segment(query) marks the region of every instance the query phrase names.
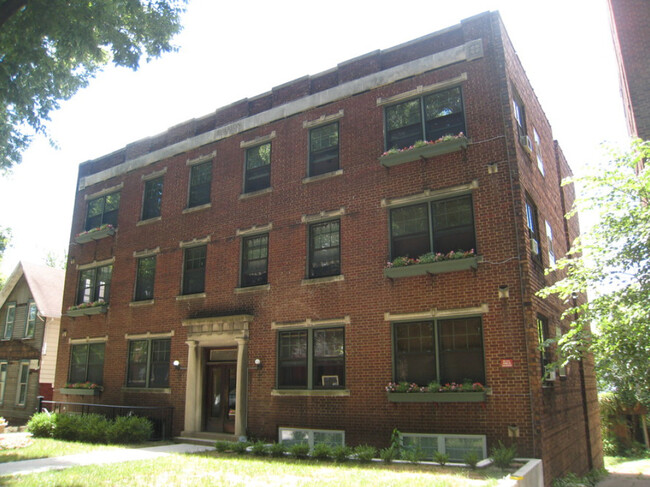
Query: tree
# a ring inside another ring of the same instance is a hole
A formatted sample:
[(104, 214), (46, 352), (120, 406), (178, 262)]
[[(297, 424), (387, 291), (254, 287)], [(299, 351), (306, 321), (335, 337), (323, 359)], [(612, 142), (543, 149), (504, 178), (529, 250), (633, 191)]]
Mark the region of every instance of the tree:
[[(571, 331), (558, 341), (565, 359), (579, 359), (587, 348), (594, 353), (598, 378), (602, 389), (612, 390), (631, 406), (638, 402), (650, 408), (650, 203), (650, 169), (637, 174), (635, 170), (639, 162), (650, 159), (650, 143), (637, 140), (624, 152), (610, 151), (611, 163), (604, 167), (591, 167), (586, 176), (568, 182), (581, 182), (586, 196), (577, 200), (569, 216), (575, 215), (577, 211), (593, 213), (598, 224), (575, 241), (568, 255), (557, 262), (555, 268), (562, 269), (567, 276), (539, 293), (543, 296), (554, 294), (568, 302), (570, 307), (564, 315), (573, 319)], [(577, 301), (574, 294), (588, 292), (592, 295), (588, 302)], [(596, 329), (592, 337), (588, 332), (589, 325)]]
[[(5, 249), (10, 245), (11, 233), (11, 229), (7, 228), (0, 227), (0, 262), (1, 264)], [(0, 290), (4, 284), (4, 276), (0, 273)]]
[(110, 61), (119, 66), (137, 69), (142, 56), (149, 60), (174, 49), (169, 40), (180, 30), (180, 15), (187, 0), (69, 0), (65, 2), (56, 2), (49, 0), (0, 0), (0, 94), (3, 104), (0, 114), (0, 170), (5, 171), (21, 162), (21, 155), (36, 134), (46, 134), (46, 124), (52, 111), (57, 109), (61, 100), (68, 99), (81, 88), (86, 86), (91, 78)]

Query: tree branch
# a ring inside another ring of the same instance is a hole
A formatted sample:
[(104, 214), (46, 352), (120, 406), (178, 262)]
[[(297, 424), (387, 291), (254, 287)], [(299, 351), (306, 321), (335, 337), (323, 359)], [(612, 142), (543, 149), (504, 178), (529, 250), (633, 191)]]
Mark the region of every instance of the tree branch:
[(0, 28), (15, 14), (27, 5), (28, 0), (6, 0), (0, 4)]

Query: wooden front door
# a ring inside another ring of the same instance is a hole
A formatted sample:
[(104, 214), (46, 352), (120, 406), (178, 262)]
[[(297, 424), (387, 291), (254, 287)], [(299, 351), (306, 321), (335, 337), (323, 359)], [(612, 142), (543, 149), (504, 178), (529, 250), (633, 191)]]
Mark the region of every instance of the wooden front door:
[(235, 424), (236, 398), (236, 363), (222, 363), (218, 364), (207, 364), (206, 367), (205, 408), (205, 418), (204, 425), (205, 431), (229, 433), (234, 433)]

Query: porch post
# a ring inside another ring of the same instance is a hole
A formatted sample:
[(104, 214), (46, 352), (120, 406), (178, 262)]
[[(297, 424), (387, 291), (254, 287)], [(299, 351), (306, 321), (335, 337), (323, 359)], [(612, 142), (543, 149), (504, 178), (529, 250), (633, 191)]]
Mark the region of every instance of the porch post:
[(185, 418), (184, 431), (193, 432), (200, 431), (200, 412), (198, 408), (197, 400), (200, 400), (200, 390), (198, 390), (197, 369), (198, 371), (198, 341), (189, 340), (185, 342), (188, 346), (188, 355), (186, 381), (185, 414)]
[(236, 390), (235, 432), (236, 437), (246, 436), (247, 405), (246, 401), (247, 397), (248, 356), (247, 349), (248, 337), (239, 337), (235, 339), (238, 345), (237, 352)]

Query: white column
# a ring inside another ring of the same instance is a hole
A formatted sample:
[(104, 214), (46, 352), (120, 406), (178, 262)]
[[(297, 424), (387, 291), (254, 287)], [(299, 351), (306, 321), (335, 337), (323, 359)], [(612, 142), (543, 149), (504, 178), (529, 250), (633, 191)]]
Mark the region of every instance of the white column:
[(188, 346), (188, 354), (186, 380), (185, 417), (184, 431), (189, 432), (195, 432), (200, 431), (201, 414), (200, 413), (200, 385), (198, 382), (198, 376), (197, 372), (199, 367), (198, 341), (185, 341)]
[(248, 366), (248, 358), (247, 349), (248, 337), (240, 337), (235, 339), (238, 345), (237, 354), (236, 388), (236, 403), (235, 426), (235, 435), (238, 437), (246, 435), (247, 405), (247, 388)]

